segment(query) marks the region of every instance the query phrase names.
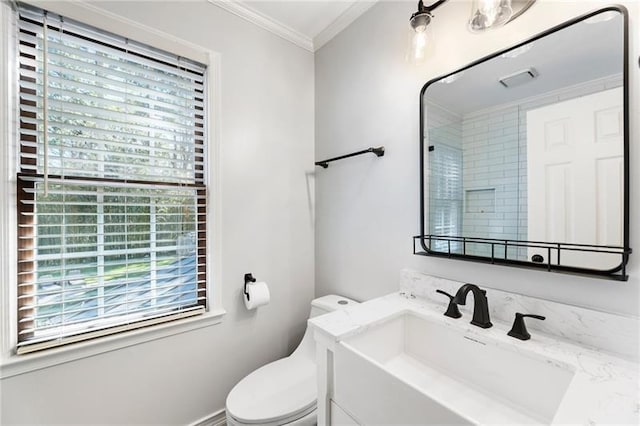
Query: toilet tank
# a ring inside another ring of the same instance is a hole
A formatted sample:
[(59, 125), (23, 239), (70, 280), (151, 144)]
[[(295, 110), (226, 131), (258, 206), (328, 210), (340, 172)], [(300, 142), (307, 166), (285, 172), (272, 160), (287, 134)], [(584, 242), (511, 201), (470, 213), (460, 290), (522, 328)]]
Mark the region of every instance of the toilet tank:
[(311, 305), (312, 305), (310, 314), (310, 318), (334, 311), (346, 308), (353, 305), (358, 304), (358, 302), (348, 298), (342, 296), (334, 295), (328, 295), (312, 300)]
[[(328, 313), (349, 307), (359, 303), (343, 296), (333, 295), (328, 295), (312, 300), (311, 305), (312, 305), (309, 317), (311, 318)], [(291, 356), (292, 357), (304, 357), (315, 363), (315, 342), (313, 339), (313, 335), (312, 328), (307, 325), (303, 339)]]

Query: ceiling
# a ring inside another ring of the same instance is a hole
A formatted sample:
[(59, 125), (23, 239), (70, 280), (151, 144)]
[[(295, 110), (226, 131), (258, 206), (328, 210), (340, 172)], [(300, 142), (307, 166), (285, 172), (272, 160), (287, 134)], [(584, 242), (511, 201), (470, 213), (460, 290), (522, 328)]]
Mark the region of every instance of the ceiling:
[(354, 0), (342, 1), (290, 1), (245, 1), (244, 3), (250, 7), (275, 20), (311, 38), (315, 37), (323, 30), (336, 20), (340, 15), (353, 5)]
[(212, 4), (227, 10), (290, 41), (295, 44), (312, 52), (318, 49), (330, 40), (368, 9), (375, 4), (377, 0), (229, 0), (207, 0)]
[[(540, 94), (615, 75), (621, 75), (623, 70), (623, 16), (614, 12), (614, 18), (606, 21), (589, 23), (589, 20), (580, 22), (530, 43), (531, 48), (515, 58), (505, 58), (500, 56), (476, 65), (460, 74), (458, 79), (449, 83), (445, 82), (429, 85), (425, 93), (428, 100), (450, 111), (462, 116), (484, 109), (520, 101)], [(528, 83), (506, 89), (498, 81), (499, 79), (533, 67), (539, 75)]]

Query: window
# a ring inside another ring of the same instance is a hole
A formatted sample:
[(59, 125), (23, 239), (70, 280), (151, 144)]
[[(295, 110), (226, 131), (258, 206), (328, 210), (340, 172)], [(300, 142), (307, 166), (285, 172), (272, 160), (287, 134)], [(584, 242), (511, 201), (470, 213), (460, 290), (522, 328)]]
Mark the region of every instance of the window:
[[(430, 177), (432, 181), (430, 187), (430, 225), (431, 233), (437, 236), (462, 236), (462, 209), (463, 201), (462, 168), (463, 164), (462, 151), (458, 148), (442, 143), (436, 143), (430, 154)], [(452, 253), (462, 252), (462, 243), (457, 241), (434, 240), (431, 247), (432, 251), (446, 252), (450, 249)]]
[(18, 211), (18, 353), (24, 353), (203, 313), (206, 308), (206, 243), (205, 66), (35, 8), (21, 8), (18, 21), (19, 86)]

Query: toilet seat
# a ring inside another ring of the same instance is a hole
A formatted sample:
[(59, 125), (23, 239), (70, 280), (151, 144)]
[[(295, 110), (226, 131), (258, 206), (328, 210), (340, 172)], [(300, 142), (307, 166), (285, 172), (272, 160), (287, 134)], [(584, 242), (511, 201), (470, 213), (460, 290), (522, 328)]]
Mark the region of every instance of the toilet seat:
[(316, 371), (316, 366), (314, 362), (304, 357), (298, 356), (291, 356), (268, 364), (254, 371), (239, 382), (228, 395), (226, 403), (227, 414), (239, 423), (246, 424), (286, 424), (307, 415), (316, 409), (317, 388)]

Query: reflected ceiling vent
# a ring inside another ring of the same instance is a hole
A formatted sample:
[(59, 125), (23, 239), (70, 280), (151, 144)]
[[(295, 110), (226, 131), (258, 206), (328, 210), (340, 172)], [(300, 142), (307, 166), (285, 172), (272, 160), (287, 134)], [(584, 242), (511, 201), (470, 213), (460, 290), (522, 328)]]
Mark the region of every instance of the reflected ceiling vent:
[(529, 82), (535, 79), (539, 75), (535, 68), (530, 68), (502, 77), (498, 81), (506, 88), (510, 88), (524, 84)]

